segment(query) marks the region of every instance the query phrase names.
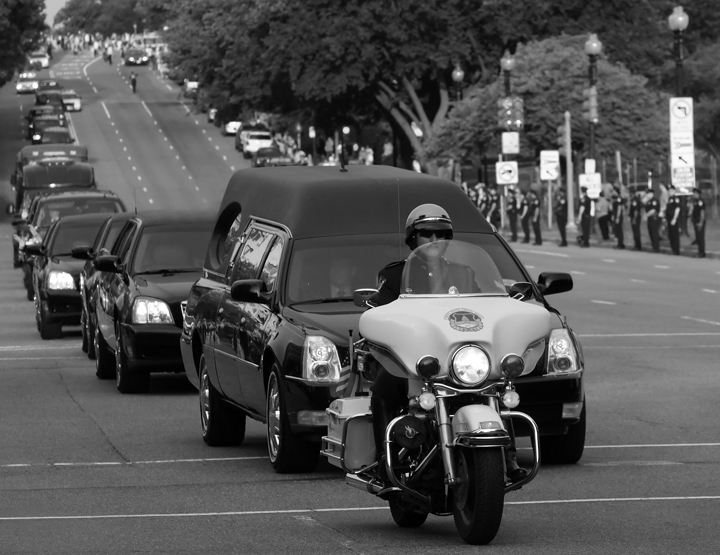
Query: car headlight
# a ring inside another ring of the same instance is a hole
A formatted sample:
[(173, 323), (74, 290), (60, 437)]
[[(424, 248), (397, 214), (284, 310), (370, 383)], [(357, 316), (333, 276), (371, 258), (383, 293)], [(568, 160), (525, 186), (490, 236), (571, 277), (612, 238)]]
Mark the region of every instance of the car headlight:
[(489, 374), (491, 366), (489, 357), (483, 349), (474, 345), (466, 345), (457, 350), (453, 356), (451, 366), (453, 377), (460, 383), (464, 385), (475, 386), (483, 382)]
[(75, 290), (74, 279), (70, 273), (62, 271), (50, 271), (47, 278), (47, 287), (51, 290)]
[(548, 358), (547, 373), (560, 373), (564, 374), (569, 373), (578, 372), (580, 368), (576, 349), (567, 329), (555, 329), (551, 331), (548, 348)]
[(41, 139), (41, 135), (39, 134), (34, 134), (33, 137), (34, 140), (39, 140)]
[(167, 302), (158, 299), (150, 298), (143, 298), (141, 297), (136, 299), (133, 305), (132, 316), (132, 324), (174, 324), (174, 320)]
[(306, 336), (303, 348), (304, 353), (303, 362), (303, 377), (308, 380), (322, 383), (335, 382), (339, 381), (341, 368), (340, 360), (336, 346), (331, 340), (323, 336)]

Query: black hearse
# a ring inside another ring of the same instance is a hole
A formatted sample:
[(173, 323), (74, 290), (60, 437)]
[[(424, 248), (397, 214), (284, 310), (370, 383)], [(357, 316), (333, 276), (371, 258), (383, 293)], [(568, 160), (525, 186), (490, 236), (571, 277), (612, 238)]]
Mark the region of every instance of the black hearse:
[[(237, 444), (243, 440), (246, 416), (266, 423), (268, 450), (273, 467), (280, 473), (313, 470), (327, 424), (326, 409), (334, 398), (343, 397), (349, 350), (350, 329), (357, 336), (359, 316), (364, 309), (354, 306), (352, 296), (338, 295), (332, 284), (335, 271), (350, 274), (353, 288), (376, 287), (378, 271), (391, 262), (405, 259), (410, 253), (404, 242), (405, 219), (412, 209), (423, 203), (441, 204), (452, 218), (455, 238), (481, 246), (492, 257), (508, 288), (515, 282), (532, 282), (531, 277), (513, 251), (456, 184), (435, 177), (384, 166), (349, 166), (346, 170), (338, 167), (283, 167), (240, 170), (233, 175), (227, 187), (207, 252), (202, 276), (192, 287), (185, 307), (181, 349), (187, 377), (199, 390), (202, 435), (208, 445)], [(547, 436), (548, 459), (574, 464), (582, 454), (585, 436), (583, 368), (562, 376), (547, 366), (547, 352), (530, 375), (516, 381), (523, 411), (531, 416)], [(542, 275), (529, 300), (554, 311), (543, 299), (544, 279)], [(554, 274), (568, 290), (573, 285), (569, 275)], [(319, 375), (311, 370), (320, 358), (328, 371)]]

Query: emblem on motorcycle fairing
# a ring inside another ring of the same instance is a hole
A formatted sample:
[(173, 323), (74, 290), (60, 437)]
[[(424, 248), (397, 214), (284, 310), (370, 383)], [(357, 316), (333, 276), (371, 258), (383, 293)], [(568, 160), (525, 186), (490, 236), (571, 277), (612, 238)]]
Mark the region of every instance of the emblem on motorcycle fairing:
[(482, 330), (483, 326), (482, 316), (474, 311), (467, 309), (461, 308), (459, 309), (455, 309), (445, 314), (444, 319), (448, 320), (452, 329), (462, 332), (470, 332)]

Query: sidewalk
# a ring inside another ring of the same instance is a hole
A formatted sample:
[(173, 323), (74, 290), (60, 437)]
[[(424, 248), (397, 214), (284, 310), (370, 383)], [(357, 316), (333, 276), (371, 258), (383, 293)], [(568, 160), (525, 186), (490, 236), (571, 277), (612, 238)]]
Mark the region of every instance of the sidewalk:
[[(720, 259), (720, 221), (708, 219), (706, 223), (705, 241), (706, 245), (706, 259)], [(689, 224), (690, 237), (682, 235), (680, 239), (680, 255), (697, 259), (698, 251), (697, 246), (690, 243), (695, 240), (693, 225)], [(612, 250), (618, 243), (612, 234), (610, 240), (603, 241), (599, 228), (596, 224), (594, 233), (591, 233), (590, 241), (590, 248), (600, 248)], [(543, 243), (560, 244), (560, 234), (555, 223), (552, 230), (548, 229), (546, 223), (544, 223), (541, 231)], [(625, 221), (624, 232), (624, 241), (626, 250), (633, 251), (634, 242), (630, 226)], [(651, 244), (645, 222), (643, 222), (642, 231), (642, 242), (643, 252), (652, 252)], [(566, 235), (569, 247), (579, 248), (577, 238), (580, 232), (568, 230)], [(673, 255), (666, 232), (660, 242), (660, 252), (664, 254)], [(510, 238), (509, 227), (500, 231), (506, 240)], [(525, 238), (520, 226), (518, 237), (520, 242)], [(534, 236), (531, 232), (530, 242), (534, 242)]]

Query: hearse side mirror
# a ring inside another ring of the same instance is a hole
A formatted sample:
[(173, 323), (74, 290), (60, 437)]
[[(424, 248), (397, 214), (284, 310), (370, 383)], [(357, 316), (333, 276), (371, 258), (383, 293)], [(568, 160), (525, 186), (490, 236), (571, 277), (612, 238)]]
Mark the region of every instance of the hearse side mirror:
[(514, 299), (523, 301), (533, 297), (533, 287), (531, 283), (525, 282), (515, 282), (510, 288), (508, 292), (509, 296)]
[(542, 272), (538, 279), (538, 286), (541, 292), (544, 296), (571, 291), (573, 288), (573, 280), (571, 275), (567, 273), (555, 272)]
[(117, 256), (113, 255), (105, 255), (103, 256), (99, 256), (94, 259), (93, 262), (94, 267), (99, 271), (114, 273), (119, 273), (122, 269)]
[(236, 280), (231, 287), (231, 298), (236, 301), (241, 302), (257, 303), (269, 305), (269, 296), (266, 291), (265, 283), (261, 280), (255, 279)]
[(38, 256), (44, 254), (44, 247), (40, 244), (36, 244), (28, 245), (26, 244), (20, 249), (28, 255)]
[(378, 293), (378, 289), (366, 288), (354, 290), (353, 298), (353, 302), (356, 306), (364, 308), (368, 307), (367, 301), (371, 299), (371, 298)]
[(85, 245), (73, 248), (71, 252), (73, 258), (83, 260), (92, 260), (92, 247)]

